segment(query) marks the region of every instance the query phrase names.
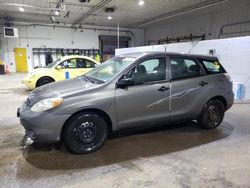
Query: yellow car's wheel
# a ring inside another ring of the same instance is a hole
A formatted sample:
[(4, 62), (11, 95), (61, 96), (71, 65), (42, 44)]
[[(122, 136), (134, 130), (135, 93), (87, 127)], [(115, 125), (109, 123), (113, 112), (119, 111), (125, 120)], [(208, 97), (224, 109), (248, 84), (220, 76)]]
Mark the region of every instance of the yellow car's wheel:
[(56, 81), (52, 78), (50, 77), (49, 77), (43, 77), (39, 79), (36, 84), (36, 87), (38, 87), (51, 83)]

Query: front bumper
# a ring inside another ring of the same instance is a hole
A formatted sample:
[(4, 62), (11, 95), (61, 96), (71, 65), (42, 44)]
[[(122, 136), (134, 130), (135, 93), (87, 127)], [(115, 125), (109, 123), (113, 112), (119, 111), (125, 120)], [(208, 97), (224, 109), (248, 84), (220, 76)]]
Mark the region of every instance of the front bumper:
[(70, 116), (71, 115), (56, 115), (49, 111), (43, 112), (34, 112), (24, 105), (17, 111), (17, 115), (20, 119), (20, 122), (24, 128), (26, 133), (25, 137), (26, 136), (36, 143), (44, 144), (45, 143), (55, 143), (60, 142), (61, 131), (63, 126), (65, 122)]
[(35, 89), (36, 85), (35, 81), (33, 79), (26, 76), (26, 77), (23, 78), (22, 81), (23, 84), (27, 86), (26, 87), (30, 90), (31, 90)]
[(23, 138), (23, 140), (22, 140), (20, 145), (20, 149), (24, 149), (28, 147), (33, 144), (34, 140), (33, 139), (33, 135), (31, 135), (27, 133), (26, 133)]

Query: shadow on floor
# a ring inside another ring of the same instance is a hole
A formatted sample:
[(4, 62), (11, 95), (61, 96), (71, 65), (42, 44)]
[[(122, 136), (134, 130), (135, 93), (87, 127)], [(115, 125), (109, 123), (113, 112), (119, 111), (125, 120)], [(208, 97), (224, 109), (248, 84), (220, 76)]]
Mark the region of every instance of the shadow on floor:
[(173, 152), (179, 151), (209, 143), (222, 139), (231, 135), (233, 129), (232, 125), (225, 122), (219, 128), (211, 130), (203, 130), (196, 127), (196, 123), (190, 122), (191, 123), (165, 126), (143, 130), (139, 130), (116, 133), (109, 139), (101, 149), (93, 153), (85, 155), (75, 155), (68, 153), (65, 149), (57, 150), (49, 150), (45, 151), (32, 148), (28, 150), (23, 151), (24, 158), (32, 165), (40, 169), (53, 170), (68, 170), (90, 168), (101, 166), (110, 165), (135, 159), (139, 157), (147, 158), (152, 156), (163, 155)]

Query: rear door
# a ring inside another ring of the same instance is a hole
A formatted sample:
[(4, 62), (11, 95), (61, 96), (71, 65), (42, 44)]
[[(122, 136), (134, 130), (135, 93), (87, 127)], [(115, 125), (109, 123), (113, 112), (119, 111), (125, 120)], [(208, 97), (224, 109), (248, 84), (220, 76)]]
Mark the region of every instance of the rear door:
[(156, 57), (150, 58), (143, 60), (133, 67), (128, 73), (123, 76), (123, 78), (133, 78), (135, 84), (124, 89), (116, 88), (115, 98), (116, 104), (117, 118), (119, 127), (122, 128), (133, 126), (143, 126), (157, 123), (157, 122), (169, 120), (169, 108), (170, 86), (168, 75), (168, 69), (166, 65), (166, 56), (161, 57)]
[(179, 120), (193, 118), (197, 117), (200, 113), (202, 109), (204, 104), (204, 100), (206, 100), (206, 96), (209, 91), (209, 82), (203, 67), (197, 59), (183, 56), (170, 56), (171, 74), (171, 120)]

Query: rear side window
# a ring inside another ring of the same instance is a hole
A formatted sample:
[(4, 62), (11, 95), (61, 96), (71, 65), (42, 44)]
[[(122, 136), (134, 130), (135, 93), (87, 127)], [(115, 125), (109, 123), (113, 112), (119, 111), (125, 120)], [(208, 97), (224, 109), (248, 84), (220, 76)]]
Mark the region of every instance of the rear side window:
[(193, 77), (200, 76), (201, 73), (199, 72), (201, 71), (200, 68), (199, 64), (195, 61), (191, 59), (179, 57), (171, 57), (170, 59), (171, 65), (172, 79), (180, 79)]
[(208, 74), (212, 74), (223, 73), (227, 72), (225, 70), (218, 61), (217, 61), (201, 60)]
[(94, 68), (98, 65), (96, 64), (95, 63), (88, 60), (85, 60), (86, 64), (86, 68)]

